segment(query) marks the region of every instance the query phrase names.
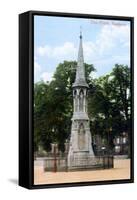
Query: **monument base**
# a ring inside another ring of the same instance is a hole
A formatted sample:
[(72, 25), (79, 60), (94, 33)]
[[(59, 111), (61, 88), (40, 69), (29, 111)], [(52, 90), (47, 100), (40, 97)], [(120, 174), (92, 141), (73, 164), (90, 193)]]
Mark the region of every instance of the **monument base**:
[(99, 168), (103, 166), (102, 163), (102, 159), (96, 157), (93, 155), (88, 154), (90, 153), (83, 151), (85, 152), (73, 152), (73, 155), (69, 155), (68, 158), (68, 169), (69, 171), (76, 170), (81, 170), (92, 169)]
[(112, 168), (114, 167), (113, 160), (113, 156), (107, 156), (99, 157), (91, 156), (86, 157), (88, 158), (84, 157), (83, 158), (77, 157), (74, 158), (73, 156), (71, 159), (71, 166), (69, 162), (68, 164), (68, 171), (82, 171), (89, 170), (106, 169)]

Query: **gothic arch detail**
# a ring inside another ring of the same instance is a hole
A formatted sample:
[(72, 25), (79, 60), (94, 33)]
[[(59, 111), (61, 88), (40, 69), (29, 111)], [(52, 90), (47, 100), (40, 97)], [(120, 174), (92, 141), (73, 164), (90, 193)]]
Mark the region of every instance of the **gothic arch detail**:
[(82, 89), (81, 88), (79, 95), (79, 111), (83, 111), (84, 99), (84, 93)]

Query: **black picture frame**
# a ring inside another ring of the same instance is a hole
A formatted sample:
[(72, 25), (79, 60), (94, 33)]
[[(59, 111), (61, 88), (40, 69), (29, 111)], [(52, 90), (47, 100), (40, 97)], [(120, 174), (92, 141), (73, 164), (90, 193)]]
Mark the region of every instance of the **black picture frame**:
[[(98, 185), (111, 184), (134, 183), (134, 17), (118, 16), (96, 15), (92, 14), (68, 13), (53, 12), (37, 11), (29, 11), (19, 15), (19, 185), (26, 188), (30, 189), (51, 188), (64, 187)], [(131, 22), (130, 37), (130, 53), (131, 57), (130, 61), (131, 69), (131, 87), (132, 103), (131, 107), (132, 117), (132, 133), (130, 138), (132, 142), (131, 149), (131, 178), (129, 179), (102, 181), (84, 182), (70, 183), (54, 184), (34, 185), (34, 177), (33, 170), (34, 172), (33, 159), (33, 148), (34, 150), (33, 141), (33, 130), (34, 126), (33, 117), (33, 99), (34, 91), (33, 93), (34, 75), (34, 17), (35, 15), (46, 16), (55, 16), (66, 17), (87, 18), (100, 19), (127, 20)]]

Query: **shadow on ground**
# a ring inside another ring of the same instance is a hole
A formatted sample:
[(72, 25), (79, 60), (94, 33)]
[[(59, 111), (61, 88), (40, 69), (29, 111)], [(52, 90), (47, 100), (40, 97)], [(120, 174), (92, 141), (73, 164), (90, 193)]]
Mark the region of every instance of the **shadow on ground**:
[(9, 179), (8, 181), (16, 185), (18, 185), (18, 180), (16, 179)]

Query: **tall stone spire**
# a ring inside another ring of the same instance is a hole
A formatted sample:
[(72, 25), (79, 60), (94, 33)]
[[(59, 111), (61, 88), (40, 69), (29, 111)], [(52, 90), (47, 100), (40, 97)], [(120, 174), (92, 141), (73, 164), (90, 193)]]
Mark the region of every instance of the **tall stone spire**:
[(83, 52), (82, 37), (82, 32), (80, 29), (80, 41), (79, 45), (78, 58), (76, 71), (76, 75), (75, 82), (74, 81), (73, 87), (78, 86), (83, 86), (88, 87), (88, 86), (87, 82), (86, 84), (85, 73), (84, 59)]
[(90, 168), (91, 164), (95, 163), (94, 157), (94, 153), (92, 147), (92, 139), (90, 129), (90, 124), (88, 114), (88, 105), (87, 101), (88, 93), (88, 85), (86, 81), (85, 73), (84, 60), (82, 42), (82, 34), (80, 31), (80, 41), (78, 55), (78, 59), (76, 71), (76, 76), (75, 81), (73, 85), (73, 115), (71, 121), (72, 119), (71, 133), (69, 149), (68, 158), (68, 168), (69, 170), (74, 169), (82, 169), (86, 167), (86, 168)]

